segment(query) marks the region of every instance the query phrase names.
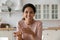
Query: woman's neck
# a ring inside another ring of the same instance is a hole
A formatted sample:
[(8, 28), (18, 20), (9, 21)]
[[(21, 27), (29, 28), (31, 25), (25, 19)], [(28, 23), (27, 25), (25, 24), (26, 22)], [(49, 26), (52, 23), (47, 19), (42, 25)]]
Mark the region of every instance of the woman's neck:
[(25, 20), (25, 23), (28, 25), (32, 24), (34, 21), (35, 20)]

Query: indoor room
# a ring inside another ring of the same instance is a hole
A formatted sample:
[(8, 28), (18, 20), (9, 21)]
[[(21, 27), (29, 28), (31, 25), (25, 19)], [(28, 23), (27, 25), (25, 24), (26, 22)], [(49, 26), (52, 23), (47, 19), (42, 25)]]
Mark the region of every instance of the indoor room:
[[(36, 20), (40, 20), (42, 23), (42, 38), (41, 36), (42, 40), (60, 40), (60, 0), (0, 0), (0, 40), (16, 40), (16, 37), (14, 37), (14, 32), (16, 32), (17, 31), (18, 23), (23, 17), (23, 14), (22, 9), (24, 5), (30, 3), (34, 5), (36, 9), (36, 12), (34, 18)], [(28, 16), (28, 18), (29, 18), (29, 17)]]

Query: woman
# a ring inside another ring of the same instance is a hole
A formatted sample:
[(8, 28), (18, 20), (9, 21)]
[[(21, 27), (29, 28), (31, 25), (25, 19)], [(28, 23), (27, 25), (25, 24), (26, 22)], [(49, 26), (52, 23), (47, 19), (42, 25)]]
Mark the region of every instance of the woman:
[(42, 22), (38, 20), (34, 20), (35, 12), (36, 14), (36, 9), (34, 5), (30, 3), (29, 3), (25, 5), (24, 6), (22, 10), (23, 14), (23, 19), (18, 22), (18, 29), (17, 30), (19, 31), (15, 32), (14, 31), (15, 36), (19, 37), (16, 39), (19, 40), (42, 40)]

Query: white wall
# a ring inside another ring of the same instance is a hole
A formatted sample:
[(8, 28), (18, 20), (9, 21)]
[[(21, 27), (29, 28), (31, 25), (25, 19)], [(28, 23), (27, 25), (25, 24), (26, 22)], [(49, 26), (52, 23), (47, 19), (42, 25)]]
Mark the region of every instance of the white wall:
[(3, 13), (0, 13), (0, 18), (2, 19), (2, 23), (9, 23), (11, 26), (16, 27), (17, 25), (17, 23), (20, 19), (21, 21), (22, 15), (22, 13), (20, 12), (12, 13), (10, 17), (9, 13), (5, 13), (7, 12)]
[[(21, 5), (21, 0), (8, 0), (10, 1), (13, 3), (12, 8), (11, 6), (12, 10), (19, 10), (20, 9), (22, 4)], [(0, 6), (2, 6), (2, 2), (4, 4), (6, 4), (6, 2), (7, 0), (0, 0)]]
[(60, 4), (60, 0), (24, 0), (26, 1), (22, 0), (25, 2), (23, 2), (24, 4), (28, 3), (39, 4)]
[[(14, 27), (17, 25), (18, 20), (21, 20), (22, 16), (21, 11), (19, 12), (14, 12), (16, 13), (13, 12), (10, 18), (9, 13), (2, 13), (1, 12), (0, 17), (2, 17), (2, 21), (10, 24)], [(60, 0), (25, 0), (20, 0), (20, 2), (22, 1), (23, 3), (22, 2), (23, 5), (27, 3), (40, 4), (56, 4), (60, 4), (60, 2)], [(43, 22), (43, 27), (59, 27), (60, 25), (60, 20), (58, 21), (59, 20), (53, 21), (55, 20), (51, 21), (47, 21), (49, 20), (45, 21), (41, 21)], [(19, 2), (19, 0), (17, 1), (12, 0), (15, 2), (16, 5), (18, 1)], [(60, 9), (58, 11), (59, 11), (59, 19), (60, 17)], [(60, 7), (60, 5), (59, 5), (59, 9)], [(18, 8), (18, 7), (17, 6), (17, 8)], [(21, 7), (20, 6), (20, 8), (21, 8)], [(18, 3), (18, 4), (19, 4), (19, 3)]]
[(60, 20), (46, 20), (42, 21), (43, 23), (43, 27), (60, 27)]
[[(8, 23), (14, 27), (18, 26), (17, 25), (17, 22), (22, 19), (22, 13), (18, 12), (14, 13), (12, 13), (10, 17), (9, 14), (10, 13), (1, 13), (0, 16), (2, 18), (2, 22), (7, 23)], [(42, 21), (43, 23), (43, 27), (59, 27), (60, 25), (60, 20), (46, 20)]]

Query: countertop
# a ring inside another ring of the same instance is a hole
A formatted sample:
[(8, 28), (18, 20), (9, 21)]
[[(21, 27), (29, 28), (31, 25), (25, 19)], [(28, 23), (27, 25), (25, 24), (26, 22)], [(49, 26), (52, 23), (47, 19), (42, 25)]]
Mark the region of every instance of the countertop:
[(7, 30), (15, 30), (17, 28), (0, 28), (0, 31)]
[(60, 30), (60, 27), (46, 27), (48, 28), (43, 28), (43, 30)]
[[(43, 30), (60, 30), (60, 27), (46, 27), (48, 28), (43, 28)], [(0, 32), (2, 30), (16, 30), (16, 28), (0, 28)]]

